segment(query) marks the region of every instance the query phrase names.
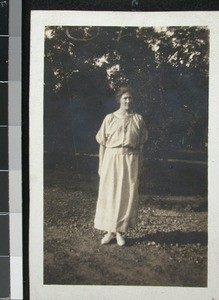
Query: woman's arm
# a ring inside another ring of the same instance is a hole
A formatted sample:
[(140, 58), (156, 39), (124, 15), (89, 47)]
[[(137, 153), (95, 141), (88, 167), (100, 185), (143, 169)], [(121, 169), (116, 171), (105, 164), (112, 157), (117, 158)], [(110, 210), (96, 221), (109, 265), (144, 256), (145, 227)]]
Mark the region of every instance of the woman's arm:
[(100, 145), (99, 150), (99, 166), (98, 173), (100, 177), (101, 171), (102, 163), (105, 151), (105, 147), (102, 145)]
[(139, 153), (139, 158), (138, 173), (138, 177), (140, 180), (141, 173), (142, 175), (143, 163), (143, 146), (144, 145), (140, 146)]

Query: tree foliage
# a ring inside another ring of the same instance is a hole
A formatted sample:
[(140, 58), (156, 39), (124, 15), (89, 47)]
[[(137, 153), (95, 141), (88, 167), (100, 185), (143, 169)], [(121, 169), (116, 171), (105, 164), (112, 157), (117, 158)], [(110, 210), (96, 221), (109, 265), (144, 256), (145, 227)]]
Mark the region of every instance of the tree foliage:
[[(69, 131), (75, 137), (74, 129), (78, 122), (78, 113), (84, 121), (90, 122), (89, 129), (83, 132), (85, 140), (77, 147), (81, 149), (87, 148), (94, 149), (92, 140), (99, 125), (104, 115), (115, 107), (112, 100), (114, 90), (123, 84), (128, 84), (134, 88), (136, 108), (143, 115), (150, 130), (151, 139), (148, 144), (148, 151), (154, 152), (166, 149), (189, 149), (204, 150), (207, 139), (208, 105), (208, 80), (209, 32), (206, 27), (91, 27), (67, 27), (58, 26), (45, 28), (45, 102), (49, 105), (48, 114), (55, 116), (55, 112), (49, 112), (55, 100), (62, 104), (54, 104), (54, 108), (62, 105), (63, 113), (70, 120), (68, 126), (74, 128)], [(76, 136), (77, 141), (84, 139)], [(87, 147), (86, 141), (91, 141)]]

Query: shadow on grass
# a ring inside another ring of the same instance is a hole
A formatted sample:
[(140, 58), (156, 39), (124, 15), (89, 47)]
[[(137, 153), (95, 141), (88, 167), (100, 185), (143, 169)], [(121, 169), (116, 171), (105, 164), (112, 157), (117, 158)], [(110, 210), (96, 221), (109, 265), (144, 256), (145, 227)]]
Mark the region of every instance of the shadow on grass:
[(127, 246), (131, 246), (137, 243), (154, 242), (157, 244), (164, 244), (168, 245), (175, 244), (181, 245), (194, 244), (199, 244), (204, 246), (207, 245), (207, 233), (205, 232), (185, 232), (175, 231), (173, 232), (168, 232), (170, 233), (164, 232), (158, 232), (154, 234), (148, 234), (143, 236), (139, 238), (127, 238), (126, 243)]

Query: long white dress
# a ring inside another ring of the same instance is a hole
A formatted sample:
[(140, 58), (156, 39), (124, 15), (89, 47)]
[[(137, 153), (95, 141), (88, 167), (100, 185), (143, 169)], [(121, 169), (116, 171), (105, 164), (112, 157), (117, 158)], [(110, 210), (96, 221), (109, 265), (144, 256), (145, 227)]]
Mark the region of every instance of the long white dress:
[(100, 175), (99, 190), (94, 223), (94, 227), (100, 230), (114, 232), (126, 232), (128, 228), (134, 226), (136, 223), (138, 200), (139, 168), (140, 168), (140, 158), (139, 154), (148, 137), (148, 133), (143, 119), (140, 114), (134, 113), (126, 117), (121, 117), (114, 113), (111, 113), (106, 116), (96, 136), (97, 142), (105, 148), (103, 159), (101, 164)]

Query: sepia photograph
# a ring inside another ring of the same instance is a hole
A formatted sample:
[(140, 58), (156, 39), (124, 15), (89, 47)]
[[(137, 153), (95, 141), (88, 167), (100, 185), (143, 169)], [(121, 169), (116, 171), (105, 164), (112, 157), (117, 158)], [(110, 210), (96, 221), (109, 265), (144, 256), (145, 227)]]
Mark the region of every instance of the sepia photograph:
[(115, 284), (185, 286), (207, 286), (207, 168), (208, 116), (208, 82), (209, 30), (205, 27), (45, 27), (44, 95), (44, 284)]
[[(35, 25), (32, 30), (32, 39), (36, 41), (39, 34), (39, 45), (31, 46), (32, 64), (30, 81), (33, 86), (30, 96), (34, 99), (30, 117), (32, 129), (30, 136), (30, 157), (33, 163), (32, 190), (33, 202), (30, 214), (31, 258), (38, 239), (40, 247), (40, 284), (50, 290), (48, 299), (52, 299), (52, 287), (63, 289), (94, 287), (149, 288), (181, 288), (182, 293), (187, 293), (188, 288), (202, 288), (194, 291), (208, 290), (209, 284), (209, 214), (209, 123), (209, 91), (210, 40), (211, 30), (208, 22), (191, 22), (191, 14), (188, 22), (167, 22), (168, 16), (164, 15), (164, 22), (155, 14), (155, 21), (147, 22), (140, 12), (139, 22), (136, 14), (133, 22), (127, 21), (129, 13), (106, 13), (106, 18), (99, 22), (100, 12), (95, 16), (90, 11), (87, 18), (77, 17), (72, 23), (52, 21), (48, 22), (45, 12), (35, 12)], [(30, 273), (33, 274), (37, 259), (30, 266)], [(198, 299), (195, 295), (191, 294), (189, 299)], [(40, 67), (36, 66), (39, 54)], [(70, 293), (63, 299), (71, 299)], [(44, 22), (37, 28), (42, 17)], [(72, 15), (68, 12), (67, 21)]]

